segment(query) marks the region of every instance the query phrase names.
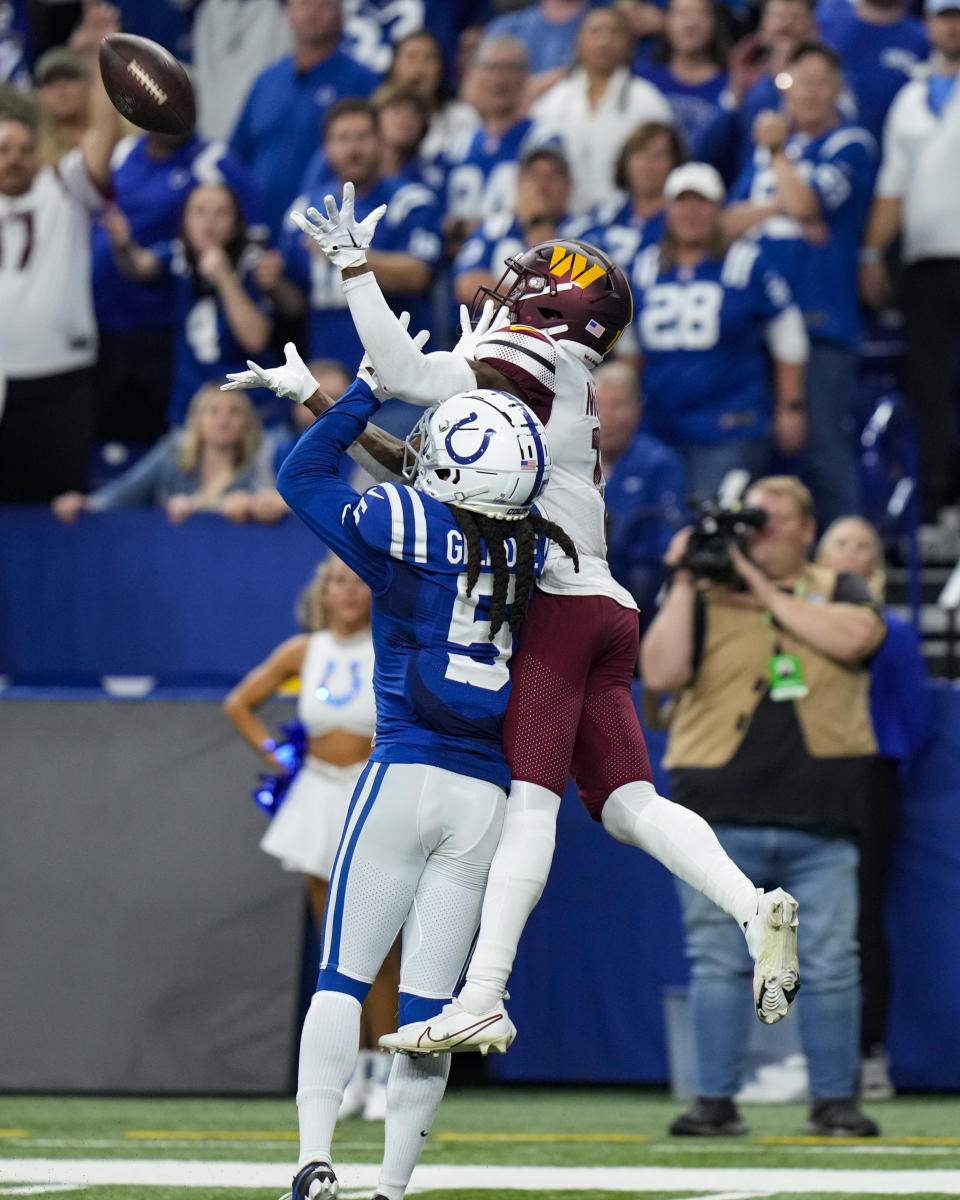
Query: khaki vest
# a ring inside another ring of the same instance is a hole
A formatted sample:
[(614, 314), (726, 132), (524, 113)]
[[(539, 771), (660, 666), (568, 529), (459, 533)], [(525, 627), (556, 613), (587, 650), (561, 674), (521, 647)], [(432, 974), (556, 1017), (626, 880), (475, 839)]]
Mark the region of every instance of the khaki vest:
[[(719, 767), (730, 761), (742, 742), (756, 708), (769, 689), (769, 661), (774, 649), (763, 612), (734, 606), (717, 601), (723, 591), (709, 584), (704, 592), (706, 625), (703, 652), (695, 679), (681, 693), (672, 714), (668, 750), (663, 763), (668, 767)], [(815, 757), (844, 757), (876, 754), (877, 748), (868, 708), (869, 669), (863, 664), (841, 664), (783, 629), (773, 628), (772, 635), (779, 652), (798, 655), (809, 694), (791, 702), (794, 706), (807, 750)], [(805, 567), (806, 597), (832, 597), (836, 581), (835, 571), (809, 564)]]

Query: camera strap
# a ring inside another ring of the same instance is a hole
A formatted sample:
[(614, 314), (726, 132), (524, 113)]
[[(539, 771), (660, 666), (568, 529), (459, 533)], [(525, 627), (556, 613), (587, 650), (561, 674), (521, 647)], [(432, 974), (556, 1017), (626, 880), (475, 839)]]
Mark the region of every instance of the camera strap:
[[(805, 697), (810, 692), (804, 680), (802, 665), (798, 655), (791, 653), (783, 653), (779, 645), (770, 610), (763, 610), (761, 617), (771, 650), (768, 666), (770, 699), (775, 702), (789, 701)], [(807, 592), (807, 580), (802, 577), (794, 584), (793, 593), (796, 598), (802, 599)]]

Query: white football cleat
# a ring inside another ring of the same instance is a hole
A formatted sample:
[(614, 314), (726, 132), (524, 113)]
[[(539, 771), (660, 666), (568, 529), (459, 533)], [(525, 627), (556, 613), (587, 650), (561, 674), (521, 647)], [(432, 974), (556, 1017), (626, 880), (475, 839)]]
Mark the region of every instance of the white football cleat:
[(457, 998), (444, 1006), (439, 1015), (424, 1021), (411, 1022), (403, 1026), (395, 1033), (382, 1036), (379, 1040), (380, 1047), (391, 1052), (403, 1052), (414, 1055), (477, 1051), (484, 1055), (490, 1052), (505, 1053), (515, 1038), (516, 1030), (501, 1001), (492, 1009), (482, 1014), (471, 1013), (464, 1009)]
[(757, 1016), (763, 1023), (774, 1024), (786, 1015), (800, 985), (797, 945), (798, 902), (783, 889), (779, 888), (759, 896), (757, 913), (747, 922), (744, 930), (749, 951), (755, 963), (754, 978), (754, 997)]

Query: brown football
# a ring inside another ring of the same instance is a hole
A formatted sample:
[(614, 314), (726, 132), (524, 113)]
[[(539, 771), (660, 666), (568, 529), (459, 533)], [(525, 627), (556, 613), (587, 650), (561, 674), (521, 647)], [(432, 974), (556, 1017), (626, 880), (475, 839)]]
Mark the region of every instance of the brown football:
[(102, 39), (99, 52), (99, 65), (105, 89), (116, 109), (132, 123), (149, 132), (177, 135), (185, 135), (193, 130), (196, 118), (195, 96), (191, 82), (184, 68), (164, 47), (149, 39), (125, 33), (113, 33)]

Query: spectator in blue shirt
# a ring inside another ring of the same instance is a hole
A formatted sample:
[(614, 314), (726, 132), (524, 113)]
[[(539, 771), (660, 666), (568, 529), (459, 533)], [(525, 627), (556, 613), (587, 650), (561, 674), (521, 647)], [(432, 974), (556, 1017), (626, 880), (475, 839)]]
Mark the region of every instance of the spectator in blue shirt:
[(571, 187), (569, 166), (561, 152), (556, 148), (546, 146), (529, 150), (521, 162), (518, 175), (516, 200), (513, 209), (489, 216), (467, 240), (454, 262), (452, 270), (455, 300), (470, 306), (480, 286), (493, 288), (504, 273), (506, 260), (549, 238), (579, 236), (580, 221), (570, 216), (568, 209)]
[(8, 82), (24, 89), (29, 88), (30, 80), (31, 43), (29, 22), (25, 0), (0, 0), (0, 82)]
[[(420, 183), (384, 176), (380, 166), (381, 146), (375, 110), (369, 100), (342, 100), (327, 115), (323, 147), (330, 174), (295, 202), (299, 212), (312, 205), (322, 210), (325, 194), (340, 195), (345, 181), (355, 183), (357, 220), (385, 203), (388, 208), (378, 227), (377, 247), (367, 258), (387, 298), (397, 312), (409, 311), (413, 328), (427, 328), (431, 323), (429, 289), (441, 252), (439, 201), (433, 192)], [(343, 295), (339, 270), (291, 222), (280, 241), (287, 275), (267, 282), (261, 268), (261, 284), (270, 285), (281, 311), (293, 316), (307, 304), (309, 357), (333, 358), (353, 373), (364, 353)], [(273, 259), (267, 264), (279, 268)]]
[(861, 499), (851, 403), (855, 392), (861, 322), (857, 285), (858, 254), (878, 164), (877, 144), (867, 130), (843, 122), (836, 107), (843, 87), (842, 67), (836, 52), (821, 42), (807, 42), (798, 47), (789, 61), (785, 112), (763, 111), (754, 122), (754, 155), (733, 188), (724, 228), (731, 237), (748, 232), (759, 240), (787, 280), (803, 313), (811, 344), (806, 394), (810, 436), (804, 465), (819, 517), (826, 525), (838, 516), (861, 511)]
[(527, 95), (530, 101), (560, 79), (563, 73), (574, 61), (580, 23), (595, 0), (539, 0), (511, 12), (503, 13), (487, 23), (488, 36), (511, 35), (522, 42), (530, 49), (530, 68), (532, 77)]
[(533, 120), (525, 114), (525, 90), (529, 75), (529, 53), (524, 44), (512, 36), (502, 35), (497, 37), (484, 37), (477, 46), (464, 80), (463, 95), (479, 114), (481, 126), (448, 154), (445, 202), (445, 227), (449, 256), (455, 256), (466, 237), (489, 215), (511, 208), (515, 199), (518, 164), (532, 141)]
[(164, 46), (180, 60), (190, 62), (192, 49), (191, 33), (193, 20), (193, 12), (199, 0), (113, 0), (120, 11), (123, 29), (127, 32), (149, 38)]
[[(117, 265), (106, 228), (96, 223), (92, 231), (92, 283), (101, 344), (97, 366), (98, 438), (151, 445), (164, 432), (172, 384), (174, 280), (171, 275), (146, 286), (124, 275)], [(175, 240), (187, 195), (201, 183), (226, 183), (239, 198), (246, 224), (255, 233), (262, 218), (260, 200), (247, 169), (219, 143), (209, 142), (192, 133), (184, 137), (147, 133), (123, 139), (116, 149), (111, 166), (113, 203), (126, 219), (132, 240), (146, 247)], [(129, 403), (131, 390), (139, 396), (136, 406)]]
[(782, 98), (775, 81), (784, 75), (791, 55), (801, 43), (817, 36), (817, 29), (813, 14), (814, 0), (764, 0), (757, 32), (734, 46), (730, 59), (731, 86), (740, 103), (735, 113), (721, 116), (719, 122), (732, 121), (735, 162), (734, 177), (749, 159), (753, 149), (752, 125), (759, 112), (769, 109), (779, 110)]
[(665, 444), (639, 428), (642, 413), (638, 375), (625, 361), (603, 363), (594, 374), (600, 430), (601, 463), (606, 483), (604, 497), (606, 502), (608, 559), (613, 577), (631, 592), (640, 610), (641, 625), (644, 630), (655, 612), (655, 599), (665, 576), (663, 557), (675, 532), (685, 523), (686, 476), (680, 457)]
[[(884, 1099), (893, 1095), (884, 1045), (890, 997), (889, 955), (884, 927), (885, 900), (902, 799), (901, 786), (933, 733), (925, 665), (914, 625), (885, 608), (886, 638), (871, 661), (870, 710), (879, 751), (870, 799), (870, 814), (860, 838), (860, 918), (858, 932), (861, 955), (862, 991), (861, 1048), (861, 1093), (865, 1098)], [(876, 600), (884, 601), (884, 557), (882, 544), (873, 526), (859, 517), (841, 517), (829, 526), (820, 540), (815, 561), (833, 569), (863, 576)]]
[(822, 39), (837, 51), (843, 63), (844, 76), (856, 102), (858, 124), (867, 129), (880, 145), (886, 114), (896, 93), (914, 75), (916, 67), (928, 58), (931, 49), (923, 21), (912, 15), (903, 0), (859, 0), (855, 5), (846, 0), (822, 0), (818, 18)]
[(231, 151), (250, 168), (263, 199), (266, 220), (274, 236), (279, 236), (290, 205), (300, 191), (304, 169), (320, 143), (324, 113), (341, 97), (371, 95), (381, 77), (341, 50), (342, 16), (340, 0), (289, 0), (288, 14), (294, 41), (293, 53), (265, 70), (255, 82), (230, 140)]
[(691, 492), (706, 500), (714, 495), (729, 470), (746, 469), (753, 477), (762, 474), (768, 462), (772, 436), (781, 452), (796, 452), (804, 439), (803, 376), (808, 347), (802, 319), (784, 279), (755, 243), (736, 242), (728, 247), (719, 222), (725, 192), (719, 174), (706, 163), (687, 163), (673, 171), (665, 184), (666, 220), (661, 242), (641, 252), (632, 283), (636, 308), (635, 331), (642, 362), (646, 429), (678, 451), (684, 463)]
[(650, 60), (635, 68), (638, 74), (656, 86), (667, 100), (685, 139), (692, 159), (704, 161), (703, 144), (706, 131), (713, 125), (719, 112), (731, 108), (726, 66), (729, 44), (726, 26), (726, 16), (717, 0), (670, 0), (665, 16), (664, 33)]
[(379, 73), (387, 72), (393, 51), (407, 36), (429, 30), (441, 53), (441, 74), (452, 80), (459, 35), (466, 26), (486, 22), (495, 10), (492, 0), (400, 0), (352, 0), (346, 25), (344, 47), (346, 51)]
[[(188, 195), (181, 222), (180, 238), (145, 249), (132, 239), (128, 222), (117, 209), (105, 219), (119, 269), (143, 284), (169, 277), (173, 279), (175, 345), (172, 389), (167, 414), (169, 425), (182, 425), (191, 399), (203, 384), (243, 368), (249, 356), (263, 352), (272, 333), (272, 315), (252, 276), (263, 248), (249, 239), (238, 197), (224, 184), (200, 184)], [(253, 393), (265, 423), (275, 422), (283, 415), (269, 393)]]

